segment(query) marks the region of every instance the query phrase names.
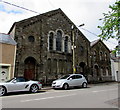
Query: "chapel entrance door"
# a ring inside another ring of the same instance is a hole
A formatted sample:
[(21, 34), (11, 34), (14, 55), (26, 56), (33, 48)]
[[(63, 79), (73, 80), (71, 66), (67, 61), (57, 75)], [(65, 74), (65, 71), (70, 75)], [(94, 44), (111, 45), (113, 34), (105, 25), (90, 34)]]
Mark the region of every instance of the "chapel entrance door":
[(35, 67), (36, 63), (36, 61), (33, 57), (30, 57), (26, 58), (27, 59), (23, 62), (25, 63), (24, 76), (25, 78), (33, 80), (34, 78), (35, 80), (35, 71), (36, 65)]

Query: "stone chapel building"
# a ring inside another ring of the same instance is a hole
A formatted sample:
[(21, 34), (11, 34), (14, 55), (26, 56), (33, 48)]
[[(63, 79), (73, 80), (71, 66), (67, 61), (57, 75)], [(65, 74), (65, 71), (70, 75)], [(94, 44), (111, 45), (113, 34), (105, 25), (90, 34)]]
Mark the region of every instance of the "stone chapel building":
[[(35, 16), (18, 22), (15, 22), (9, 32), (14, 38), (17, 43), (16, 59), (15, 76), (23, 76), (29, 79), (40, 80), (42, 80), (44, 83), (48, 83), (52, 80), (59, 77), (60, 76), (65, 74), (72, 73), (72, 43), (72, 31), (74, 32), (75, 42), (75, 47), (76, 45), (75, 52), (75, 61), (76, 73), (81, 73), (87, 77), (87, 76), (90, 72), (90, 43), (88, 40), (80, 31), (74, 24), (65, 14), (61, 9), (57, 9), (52, 11)], [(71, 28), (72, 24), (74, 27), (73, 31)]]
[(103, 41), (99, 39), (94, 41), (93, 42), (92, 41), (90, 45), (91, 47), (91, 58), (90, 56), (91, 60), (91, 71), (92, 79), (90, 80), (95, 81), (110, 81), (112, 80), (111, 67), (110, 55), (110, 51), (106, 45), (102, 42)]

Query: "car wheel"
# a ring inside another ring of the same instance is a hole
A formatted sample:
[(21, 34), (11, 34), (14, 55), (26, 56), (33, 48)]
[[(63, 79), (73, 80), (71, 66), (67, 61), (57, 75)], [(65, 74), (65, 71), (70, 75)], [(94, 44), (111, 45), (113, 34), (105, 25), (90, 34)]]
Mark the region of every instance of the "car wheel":
[(66, 90), (70, 87), (69, 86), (66, 82), (63, 86), (63, 89)]
[(87, 83), (85, 81), (82, 85), (83, 88), (87, 88)]
[(38, 92), (38, 86), (35, 84), (30, 87), (30, 92), (34, 93)]
[(6, 93), (7, 92), (5, 87), (1, 86), (0, 87), (0, 96), (4, 96)]

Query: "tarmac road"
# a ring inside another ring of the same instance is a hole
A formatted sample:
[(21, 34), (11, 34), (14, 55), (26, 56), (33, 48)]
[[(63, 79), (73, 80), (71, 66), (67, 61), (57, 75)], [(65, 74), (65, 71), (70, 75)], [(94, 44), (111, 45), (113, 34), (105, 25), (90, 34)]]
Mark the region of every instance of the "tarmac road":
[(96, 85), (98, 86), (91, 85), (87, 88), (81, 88), (66, 90), (60, 90), (46, 89), (42, 90), (39, 92), (34, 94), (26, 93), (19, 93), (9, 94), (6, 96), (0, 97), (1, 100), (2, 98), (2, 108), (118, 108), (118, 84), (116, 83), (110, 83), (112, 84), (108, 84)]

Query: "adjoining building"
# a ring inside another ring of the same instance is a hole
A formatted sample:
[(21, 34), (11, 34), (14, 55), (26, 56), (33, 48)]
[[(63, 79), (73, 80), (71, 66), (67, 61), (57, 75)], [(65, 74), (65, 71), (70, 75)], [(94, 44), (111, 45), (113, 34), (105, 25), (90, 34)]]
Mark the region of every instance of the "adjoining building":
[(1, 33), (0, 34), (0, 82), (3, 82), (10, 79), (14, 77), (15, 62), (16, 54), (16, 43), (13, 38), (9, 35)]
[(104, 43), (99, 39), (97, 40), (96, 40), (92, 42), (91, 43), (91, 79), (89, 80), (96, 81), (112, 81), (111, 68), (110, 55), (110, 51)]
[[(116, 52), (112, 53), (114, 52), (111, 52), (111, 71), (112, 69), (111, 73), (112, 71), (113, 80), (118, 81), (116, 82), (120, 82), (120, 56), (119, 51), (118, 53), (119, 50), (119, 48), (117, 52), (117, 49)], [(118, 46), (115, 47), (118, 48), (120, 47)]]

